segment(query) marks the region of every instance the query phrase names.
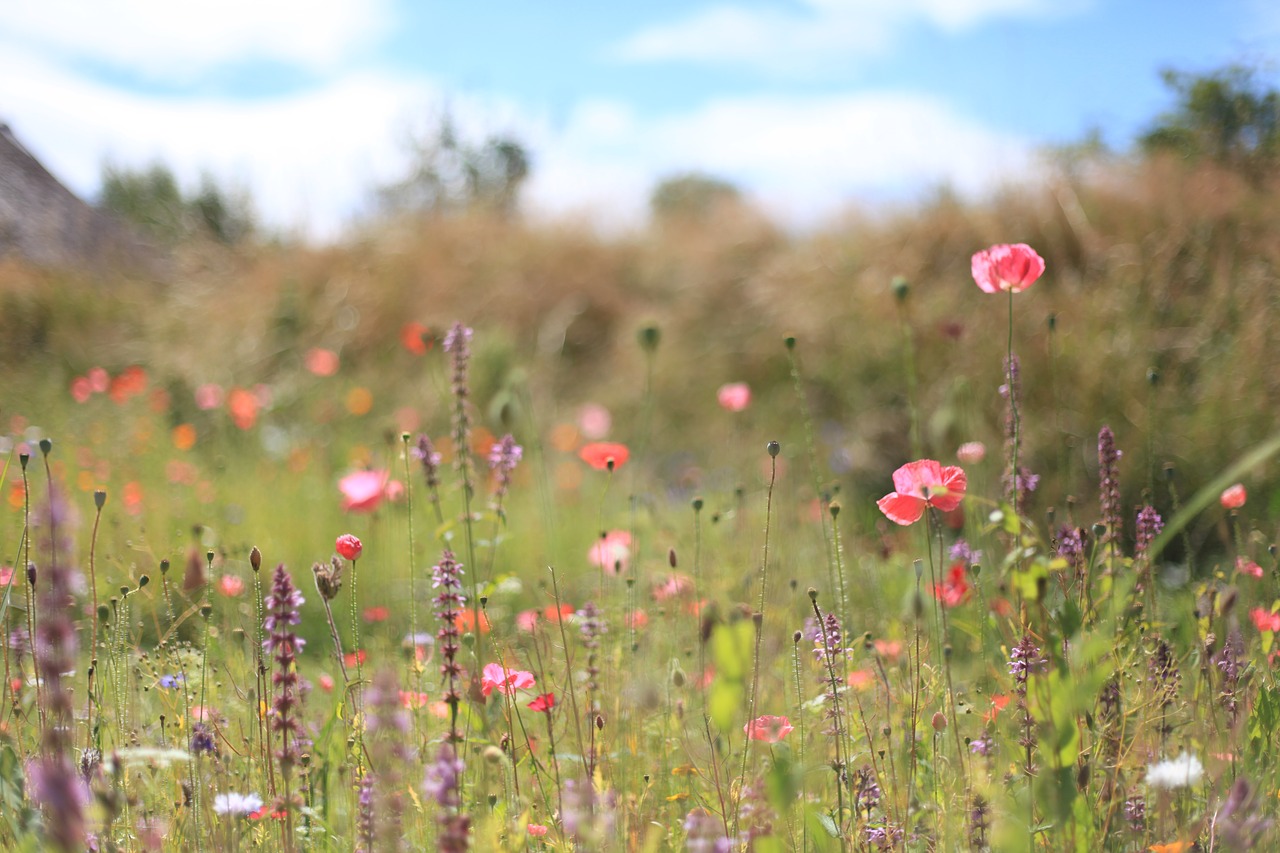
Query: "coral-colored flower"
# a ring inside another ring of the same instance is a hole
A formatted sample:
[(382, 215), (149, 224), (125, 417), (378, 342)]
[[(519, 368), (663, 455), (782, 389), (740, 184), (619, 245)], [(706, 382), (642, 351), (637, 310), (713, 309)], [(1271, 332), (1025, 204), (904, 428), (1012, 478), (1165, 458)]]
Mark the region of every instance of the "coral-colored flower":
[(787, 718), (783, 716), (763, 715), (744, 725), (744, 732), (749, 739), (763, 741), (767, 743), (777, 743), (794, 729)]
[(544, 825), (529, 823), (526, 828), (528, 834), (533, 837), (544, 837), (548, 831), (548, 827)]
[[(457, 612), (455, 619), (455, 626), (457, 630), (464, 633), (469, 632), (473, 632), (475, 628), (475, 616), (472, 609), (468, 607)], [(480, 611), (480, 631), (481, 635), (490, 633), (491, 627), (489, 619), (485, 611)]]
[(1237, 483), (1225, 489), (1221, 494), (1220, 499), (1221, 505), (1227, 509), (1239, 509), (1245, 505), (1247, 498), (1247, 492), (1242, 483)]
[(383, 499), (389, 474), (387, 470), (368, 470), (354, 472), (342, 478), (338, 485), (343, 497), (342, 504), (343, 509), (350, 512), (371, 512), (376, 509)]
[(81, 376), (75, 378), (71, 384), (70, 391), (74, 400), (78, 403), (84, 403), (88, 401), (93, 393), (93, 389), (89, 379), (85, 377)]
[(487, 697), (495, 690), (505, 695), (514, 695), (514, 690), (534, 687), (535, 679), (531, 672), (512, 669), (497, 663), (489, 663), (482, 670), (481, 687), (483, 695)]
[(672, 572), (664, 582), (653, 590), (653, 596), (656, 601), (662, 602), (672, 598), (682, 597), (693, 592), (694, 586), (692, 579), (686, 575)]
[(532, 711), (549, 712), (555, 705), (555, 698), (554, 693), (547, 693), (538, 696), (527, 705)]
[(335, 683), (334, 679), (328, 673), (322, 673), (318, 678), (319, 687), (326, 692), (330, 692), (334, 689)]
[(335, 549), (339, 555), (348, 560), (355, 561), (361, 556), (363, 548), (362, 542), (357, 537), (349, 533), (338, 536), (335, 542)]
[(400, 332), (400, 342), (405, 349), (415, 355), (423, 355), (429, 350), (431, 345), (428, 327), (419, 322), (411, 321), (402, 325)]
[(386, 621), (389, 618), (390, 612), (388, 608), (384, 606), (373, 606), (365, 608), (363, 612), (363, 617), (366, 622), (375, 623)]
[(966, 568), (963, 562), (957, 562), (951, 566), (944, 581), (935, 585), (934, 595), (944, 606), (949, 608), (957, 606), (968, 600), (971, 591), (966, 579)]
[(260, 406), (258, 398), (250, 391), (238, 387), (232, 389), (227, 396), (227, 405), (236, 426), (242, 430), (250, 430), (256, 422)]
[(89, 370), (86, 377), (89, 383), (91, 390), (95, 393), (105, 393), (110, 388), (110, 376), (107, 370), (100, 366), (95, 366)]
[(354, 667), (367, 661), (368, 657), (366, 650), (361, 649), (354, 652), (344, 654), (344, 664), (348, 667)]
[(1235, 565), (1237, 572), (1257, 578), (1262, 578), (1265, 572), (1259, 564), (1243, 557), (1238, 557)]
[(536, 629), (540, 616), (538, 611), (530, 609), (519, 612), (516, 616), (516, 626), (521, 630), (531, 632)]
[(245, 586), (244, 582), (239, 576), (228, 574), (223, 574), (219, 580), (219, 588), (222, 594), (228, 597), (237, 597), (243, 593)]
[(902, 654), (903, 646), (900, 640), (885, 640), (879, 639), (874, 641), (873, 646), (877, 654), (881, 657), (891, 662), (896, 661), (898, 657)]
[(850, 672), (847, 678), (848, 685), (860, 690), (867, 689), (872, 685), (874, 676), (871, 670), (866, 669), (855, 670)]
[(588, 560), (593, 565), (599, 567), (612, 574), (620, 574), (626, 570), (629, 564), (631, 539), (630, 533), (621, 529), (608, 532), (597, 540), (588, 553)]
[(189, 423), (183, 423), (173, 428), (171, 435), (172, 441), (176, 449), (184, 451), (189, 450), (195, 445), (198, 435), (195, 426)]
[(624, 444), (609, 442), (596, 442), (585, 445), (579, 452), (581, 458), (592, 467), (598, 470), (607, 470), (611, 471), (621, 467), (629, 459), (629, 450)]
[(749, 385), (743, 382), (736, 382), (723, 385), (717, 390), (717, 401), (721, 407), (731, 412), (740, 412), (746, 409), (750, 403), (751, 393)]
[(421, 709), (429, 704), (429, 696), (426, 692), (408, 691), (402, 691), (399, 691), (400, 703), (404, 709), (411, 710)]
[(547, 620), (558, 623), (572, 616), (576, 613), (576, 608), (569, 604), (561, 604), (558, 608), (554, 605), (550, 605), (546, 607), (543, 614)]
[(642, 609), (636, 609), (626, 615), (625, 621), (628, 628), (637, 630), (641, 630), (647, 627), (649, 623), (649, 617), (646, 611)]
[(1162, 844), (1153, 844), (1148, 848), (1151, 853), (1187, 853), (1192, 849), (1191, 842), (1185, 841), (1176, 841)]
[(1045, 269), (1045, 262), (1033, 249), (1025, 244), (998, 244), (972, 255), (971, 268), (973, 277), (980, 289), (987, 293), (1010, 292), (1020, 292), (1026, 289), (1042, 275)]
[(1260, 632), (1275, 632), (1280, 631), (1280, 613), (1275, 613), (1260, 607), (1250, 610), (1250, 618)]
[(321, 377), (333, 376), (339, 370), (339, 357), (337, 353), (331, 350), (322, 348), (313, 348), (307, 351), (304, 360), (306, 368), (312, 374)]
[(985, 713), (983, 718), (984, 722), (991, 722), (995, 720), (1001, 710), (1008, 706), (1011, 700), (1010, 694), (997, 694), (992, 696), (991, 701), (991, 708)]
[(958, 449), (956, 455), (958, 460), (965, 464), (976, 464), (980, 462), (985, 458), (986, 452), (986, 448), (985, 444), (979, 441), (972, 441), (962, 444)]
[(911, 525), (922, 516), (926, 506), (932, 506), (942, 512), (951, 512), (960, 506), (967, 487), (967, 480), (964, 470), (955, 466), (942, 466), (936, 460), (919, 460), (905, 465), (896, 470), (893, 475), (895, 490), (877, 502), (878, 507), (892, 521), (901, 525)]

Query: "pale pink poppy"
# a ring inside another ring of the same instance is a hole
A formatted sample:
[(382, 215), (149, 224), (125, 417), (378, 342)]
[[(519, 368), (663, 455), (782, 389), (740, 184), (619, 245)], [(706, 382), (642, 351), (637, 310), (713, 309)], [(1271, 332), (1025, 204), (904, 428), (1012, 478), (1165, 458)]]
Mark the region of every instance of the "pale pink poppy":
[(1242, 557), (1238, 557), (1236, 561), (1236, 568), (1237, 572), (1257, 578), (1262, 578), (1264, 574), (1263, 568), (1257, 563)]
[(967, 480), (964, 470), (955, 466), (942, 466), (936, 460), (918, 460), (898, 468), (893, 475), (895, 490), (877, 502), (878, 507), (892, 521), (901, 525), (909, 525), (919, 520), (928, 505), (944, 513), (953, 511), (960, 506), (967, 487)]
[(1239, 509), (1245, 505), (1247, 498), (1247, 492), (1242, 483), (1236, 483), (1223, 491), (1220, 497), (1220, 502), (1223, 507), (1227, 509)]
[(596, 541), (589, 551), (588, 558), (591, 564), (601, 568), (612, 574), (619, 574), (627, 570), (630, 556), (631, 536), (629, 532), (622, 530), (614, 530), (607, 533)]
[(671, 598), (679, 597), (692, 593), (694, 588), (692, 579), (686, 575), (678, 573), (671, 573), (663, 583), (654, 589), (653, 596), (655, 600), (661, 602)]
[(1260, 608), (1255, 608), (1250, 611), (1250, 616), (1257, 629), (1261, 632), (1275, 632), (1280, 631), (1280, 613), (1276, 613)]
[(228, 574), (223, 574), (219, 580), (219, 588), (222, 594), (228, 597), (237, 597), (243, 593), (245, 586), (244, 582), (239, 576)]
[(547, 835), (548, 831), (548, 827), (544, 825), (530, 823), (527, 826), (527, 831), (530, 836), (537, 837), (542, 837)]
[(339, 368), (339, 357), (336, 352), (322, 348), (313, 348), (307, 351), (304, 361), (307, 370), (314, 375), (321, 377), (327, 377), (336, 374)]
[(516, 616), (516, 624), (519, 629), (524, 631), (531, 632), (536, 629), (540, 617), (538, 610), (525, 610), (520, 612)]
[(388, 470), (364, 470), (351, 473), (341, 479), (338, 485), (343, 497), (342, 504), (344, 510), (351, 512), (373, 512), (382, 501), (388, 477)]
[(768, 743), (777, 743), (794, 729), (787, 718), (783, 716), (763, 715), (744, 725), (744, 731), (749, 739), (762, 741)]
[(726, 410), (733, 412), (740, 412), (747, 408), (751, 400), (751, 393), (749, 385), (743, 382), (736, 382), (723, 385), (718, 389), (717, 398), (719, 405)]
[(224, 391), (222, 387), (213, 383), (206, 383), (197, 387), (195, 391), (195, 401), (198, 408), (206, 411), (218, 409), (224, 400)]
[(986, 448), (985, 444), (979, 441), (971, 441), (963, 444), (959, 447), (956, 453), (957, 459), (964, 464), (977, 464), (984, 460), (986, 455)]
[(513, 695), (514, 690), (534, 687), (535, 681), (534, 677), (531, 672), (513, 669), (498, 663), (492, 663), (484, 666), (482, 673), (481, 684), (482, 694), (487, 697), (495, 690), (505, 695)]
[(398, 502), (404, 498), (406, 489), (403, 481), (397, 480), (389, 480), (384, 489), (384, 497), (389, 501), (393, 503)]
[(971, 260), (971, 269), (974, 280), (981, 290), (988, 293), (1009, 292), (1021, 292), (1033, 284), (1045, 271), (1045, 262), (1033, 249), (1025, 244), (999, 244), (974, 254)]
[(70, 389), (73, 399), (78, 403), (85, 403), (91, 398), (93, 391), (90, 380), (85, 377), (81, 376), (76, 378), (72, 381)]
[(335, 683), (334, 679), (328, 673), (322, 673), (318, 678), (319, 687), (326, 692), (330, 692), (334, 689)]
[(580, 407), (578, 414), (578, 428), (585, 437), (590, 440), (596, 440), (603, 439), (608, 433), (611, 427), (612, 419), (609, 410), (603, 406), (595, 403), (587, 403)]
[(110, 386), (110, 376), (107, 370), (99, 366), (97, 366), (88, 370), (87, 377), (91, 390), (95, 393), (103, 393), (107, 392)]

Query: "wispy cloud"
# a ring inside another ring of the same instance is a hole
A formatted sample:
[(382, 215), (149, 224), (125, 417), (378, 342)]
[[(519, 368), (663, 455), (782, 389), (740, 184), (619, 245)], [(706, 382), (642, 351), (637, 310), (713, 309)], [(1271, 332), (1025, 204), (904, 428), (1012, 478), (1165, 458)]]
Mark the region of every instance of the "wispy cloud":
[(333, 67), (384, 32), (391, 20), (390, 0), (115, 0), (108, 2), (73, 0), (0, 0), (0, 19), (4, 19), (2, 41), (78, 61), (88, 60), (151, 79), (183, 80), (238, 63), (266, 60), (317, 71)]
[(641, 220), (649, 192), (656, 181), (677, 171), (697, 169), (728, 178), (747, 190), (768, 212), (793, 225), (812, 225), (855, 202), (909, 198), (920, 190), (945, 184), (973, 196), (1034, 174), (1034, 145), (1028, 140), (1004, 135), (960, 115), (938, 100), (917, 95), (885, 92), (801, 98), (751, 97), (716, 99), (692, 111), (644, 121), (621, 104), (608, 102), (581, 103), (566, 126), (551, 138), (539, 140), (529, 200), (537, 208), (559, 213), (590, 209), (620, 225)]
[(681, 61), (750, 67), (777, 74), (805, 75), (824, 70), (840, 69), (892, 49), (901, 33), (910, 26), (924, 25), (952, 33), (995, 18), (1030, 18), (1066, 14), (1086, 7), (1091, 0), (802, 0), (798, 9), (795, 4), (758, 5), (724, 4), (707, 7), (679, 20), (644, 28), (613, 48), (613, 57), (630, 62)]

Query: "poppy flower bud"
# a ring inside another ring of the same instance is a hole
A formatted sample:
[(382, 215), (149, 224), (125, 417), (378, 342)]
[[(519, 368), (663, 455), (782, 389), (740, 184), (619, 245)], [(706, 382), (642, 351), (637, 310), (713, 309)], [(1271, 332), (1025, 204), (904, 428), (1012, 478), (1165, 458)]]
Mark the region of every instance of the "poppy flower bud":
[(654, 324), (647, 324), (640, 329), (638, 333), (638, 340), (641, 347), (647, 352), (653, 353), (659, 345), (661, 334), (659, 327)]
[(100, 510), (104, 507), (106, 501), (107, 495), (104, 490), (95, 490), (93, 495), (96, 508)]
[(145, 588), (149, 584), (150, 580), (149, 575), (143, 574), (138, 578), (138, 588), (140, 589)]
[(50, 438), (43, 438), (38, 442), (43, 455), (47, 457), (51, 453), (53, 444)]
[(786, 336), (784, 339), (784, 345), (789, 351), (794, 349), (796, 345), (796, 336)]
[(340, 555), (346, 559), (354, 562), (361, 556), (363, 548), (362, 542), (357, 537), (348, 533), (338, 536), (335, 543), (335, 549)]
[(931, 720), (931, 725), (936, 732), (942, 732), (946, 730), (947, 726), (947, 719), (942, 710), (934, 713)]
[(677, 555), (674, 547), (669, 549), (668, 558), (668, 563), (671, 568), (677, 568)]
[(21, 453), (19, 457), (20, 463), (21, 468), (25, 471), (28, 465), (30, 457), (29, 453)]
[(774, 440), (767, 443), (767, 451), (771, 457), (776, 458), (780, 451), (780, 445), (778, 441)]
[(249, 557), (250, 564), (252, 569), (255, 573), (260, 571), (262, 560), (262, 554), (257, 546), (253, 546), (250, 552)]
[(695, 512), (699, 512), (703, 507), (704, 503), (703, 498), (699, 496), (694, 498), (691, 503), (692, 507)]

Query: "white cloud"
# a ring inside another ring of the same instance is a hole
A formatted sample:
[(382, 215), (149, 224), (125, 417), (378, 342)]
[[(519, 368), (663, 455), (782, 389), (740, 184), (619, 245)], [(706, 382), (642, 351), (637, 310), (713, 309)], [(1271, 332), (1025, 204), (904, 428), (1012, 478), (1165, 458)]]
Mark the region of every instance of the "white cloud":
[(597, 220), (629, 225), (643, 218), (647, 196), (656, 181), (677, 171), (697, 169), (730, 179), (753, 195), (770, 213), (794, 225), (813, 225), (856, 201), (906, 200), (921, 190), (946, 183), (965, 195), (979, 195), (1002, 185), (1031, 177), (1036, 169), (1033, 145), (1027, 140), (1006, 136), (960, 115), (936, 99), (905, 93), (869, 93), (802, 98), (754, 97), (716, 99), (693, 111), (646, 122), (616, 103), (582, 103), (555, 137), (539, 141), (528, 201), (537, 209), (558, 213), (595, 208)]
[(76, 60), (88, 59), (152, 78), (184, 81), (210, 70), (249, 60), (269, 60), (315, 70), (333, 67), (355, 50), (376, 38), (390, 24), (389, 0), (88, 0), (0, 0), (0, 19), (4, 20), (4, 40), (12, 46), (49, 51)]
[(350, 75), (309, 91), (283, 97), (249, 100), (209, 97), (155, 97), (124, 91), (78, 77), (27, 55), (0, 53), (0, 106), (19, 139), (57, 176), (86, 198), (97, 191), (103, 161), (139, 169), (158, 159), (172, 167), (184, 185), (193, 186), (203, 170), (250, 190), (267, 225), (299, 229), (319, 238), (335, 235), (364, 204), (372, 186), (399, 177), (406, 163), (402, 141), (413, 118), (438, 102), (438, 91), (425, 81), (404, 81), (368, 74)]
[(840, 68), (890, 50), (900, 32), (913, 25), (922, 24), (953, 33), (999, 17), (1041, 17), (1071, 13), (1087, 6), (1092, 0), (851, 0), (802, 0), (803, 10), (773, 6), (716, 5), (699, 10), (680, 20), (645, 28), (613, 48), (616, 59), (638, 62), (678, 60), (754, 67), (773, 73), (803, 75)]

